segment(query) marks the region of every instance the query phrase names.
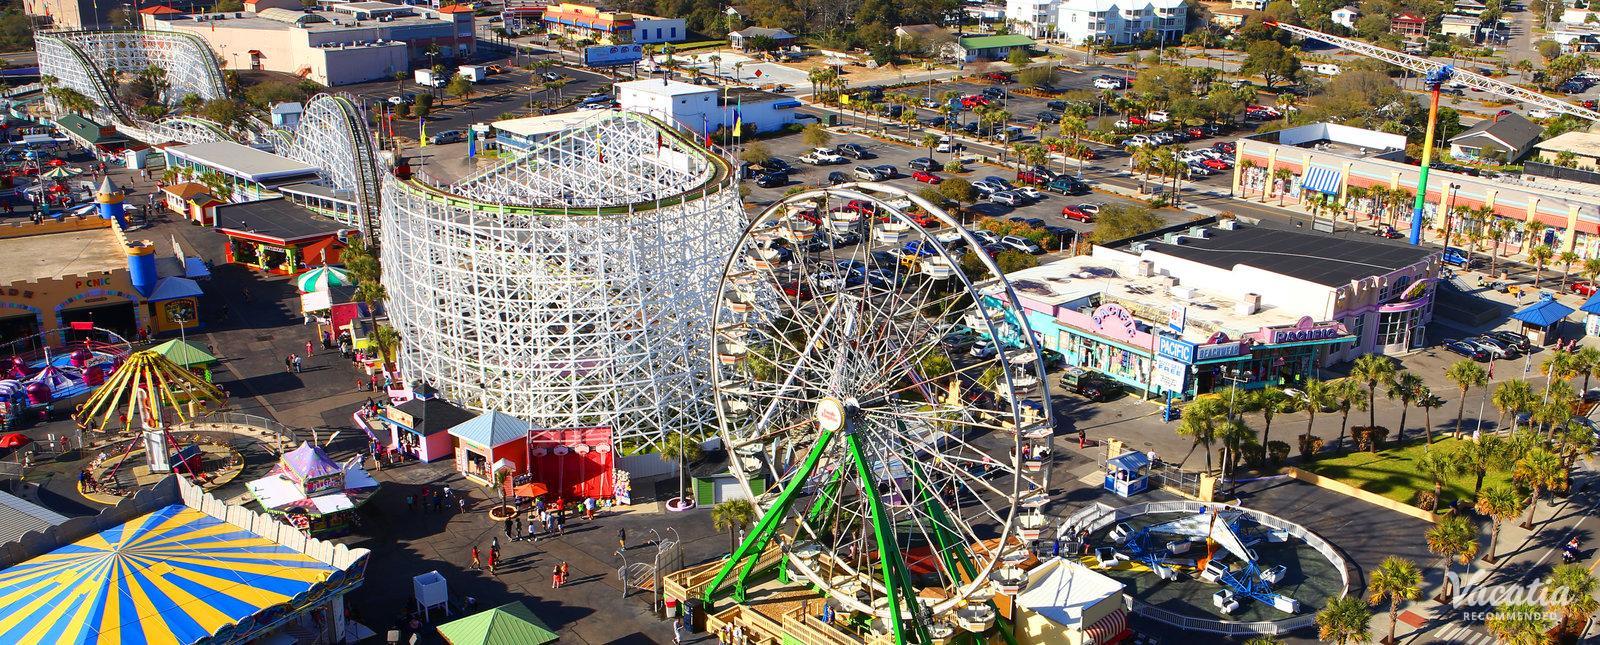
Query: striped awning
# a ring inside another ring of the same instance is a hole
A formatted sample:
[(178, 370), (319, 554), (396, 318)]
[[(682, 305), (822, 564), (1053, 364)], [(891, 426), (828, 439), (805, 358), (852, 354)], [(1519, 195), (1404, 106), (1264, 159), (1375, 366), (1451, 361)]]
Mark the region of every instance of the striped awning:
[(1329, 194), (1337, 194), (1339, 190), (1341, 175), (1339, 170), (1322, 166), (1311, 165), (1307, 170), (1302, 179), (1301, 186), (1303, 190), (1309, 190)]
[(1119, 607), (1111, 613), (1097, 621), (1085, 631), (1084, 645), (1110, 645), (1123, 639), (1127, 632), (1127, 612), (1125, 608)]

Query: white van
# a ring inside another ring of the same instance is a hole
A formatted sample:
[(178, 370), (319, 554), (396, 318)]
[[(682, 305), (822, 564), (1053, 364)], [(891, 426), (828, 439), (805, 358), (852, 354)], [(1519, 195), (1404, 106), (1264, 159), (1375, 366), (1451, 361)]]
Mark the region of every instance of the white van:
[(1319, 74), (1330, 76), (1335, 76), (1341, 73), (1341, 69), (1337, 64), (1325, 63), (1316, 65), (1314, 69)]

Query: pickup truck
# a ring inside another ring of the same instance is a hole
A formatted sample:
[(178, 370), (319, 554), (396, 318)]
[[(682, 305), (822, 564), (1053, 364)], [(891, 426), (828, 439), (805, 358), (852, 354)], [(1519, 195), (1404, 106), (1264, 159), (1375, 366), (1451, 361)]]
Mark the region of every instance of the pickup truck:
[(830, 165), (847, 163), (848, 159), (832, 151), (821, 149), (816, 149), (799, 157), (800, 162), (812, 165)]

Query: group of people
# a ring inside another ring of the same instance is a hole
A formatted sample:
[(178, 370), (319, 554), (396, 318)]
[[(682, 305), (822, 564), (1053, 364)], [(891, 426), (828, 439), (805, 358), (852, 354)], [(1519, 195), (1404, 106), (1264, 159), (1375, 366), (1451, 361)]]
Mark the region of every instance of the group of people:
[(300, 373), (302, 365), (302, 357), (292, 353), (286, 356), (285, 361), (286, 372), (293, 373)]
[(405, 499), (409, 512), (440, 512), (453, 507), (464, 513), (467, 509), (467, 499), (465, 495), (456, 495), (447, 484), (437, 491), (431, 486), (424, 485), (417, 495), (406, 495)]

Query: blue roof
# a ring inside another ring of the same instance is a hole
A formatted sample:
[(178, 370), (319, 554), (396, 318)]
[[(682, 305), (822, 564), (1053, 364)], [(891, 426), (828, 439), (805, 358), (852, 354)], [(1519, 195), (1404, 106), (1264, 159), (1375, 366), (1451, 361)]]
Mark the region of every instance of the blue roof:
[(1600, 292), (1597, 292), (1580, 306), (1580, 310), (1587, 313), (1600, 315)]
[(171, 276), (159, 280), (154, 290), (146, 300), (153, 302), (192, 297), (203, 295), (203, 291), (194, 280), (181, 277)]
[(1511, 318), (1533, 326), (1546, 327), (1563, 319), (1575, 311), (1572, 308), (1562, 304), (1551, 298), (1544, 298), (1539, 301), (1517, 310), (1512, 314)]
[(496, 411), (489, 411), (447, 430), (450, 435), (478, 445), (493, 448), (520, 439), (526, 438), (531, 428), (530, 423)]
[(1121, 470), (1135, 472), (1149, 465), (1150, 461), (1147, 453), (1136, 451), (1131, 451), (1119, 456), (1108, 460), (1107, 464)]

